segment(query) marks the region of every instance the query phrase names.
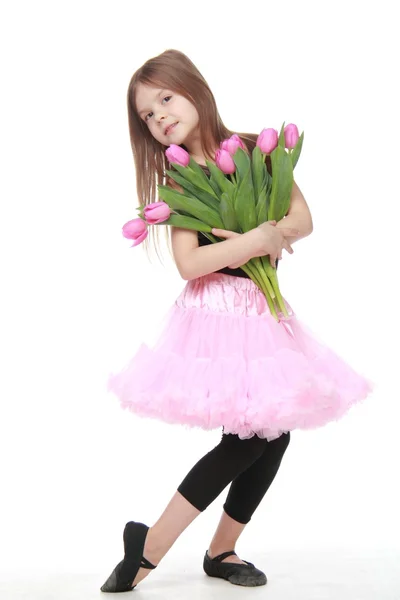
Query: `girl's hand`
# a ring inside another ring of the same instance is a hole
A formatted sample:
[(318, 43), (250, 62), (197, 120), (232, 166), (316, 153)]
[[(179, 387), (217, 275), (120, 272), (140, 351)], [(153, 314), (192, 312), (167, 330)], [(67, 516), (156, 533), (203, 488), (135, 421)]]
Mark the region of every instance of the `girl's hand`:
[(277, 221), (272, 221), (268, 222), (264, 222), (251, 231), (258, 232), (259, 239), (255, 241), (255, 252), (254, 256), (260, 256), (269, 255), (271, 265), (275, 268), (277, 260), (282, 260), (282, 250), (285, 249), (288, 253), (293, 254), (294, 252), (286, 237), (296, 236), (299, 233), (297, 229), (286, 227), (279, 228), (275, 227)]
[[(252, 231), (257, 232), (256, 242), (257, 246), (253, 257), (266, 255), (270, 255), (270, 259), (271, 265), (275, 268), (277, 259), (282, 259), (282, 248), (286, 249), (291, 255), (294, 251), (284, 236), (292, 236), (297, 234), (297, 230), (290, 228), (285, 228), (279, 229), (275, 228), (276, 221), (272, 220), (262, 224)], [(228, 230), (213, 228), (211, 233), (222, 238), (229, 239), (243, 234)], [(234, 269), (240, 267), (244, 262), (229, 264), (229, 268)]]

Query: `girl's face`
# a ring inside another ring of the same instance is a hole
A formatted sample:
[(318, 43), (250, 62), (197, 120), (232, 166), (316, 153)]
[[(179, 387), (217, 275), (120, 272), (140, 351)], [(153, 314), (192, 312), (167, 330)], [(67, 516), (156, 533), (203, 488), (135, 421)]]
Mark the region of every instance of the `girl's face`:
[(169, 89), (149, 86), (139, 83), (136, 89), (136, 105), (137, 111), (141, 119), (145, 121), (150, 132), (157, 141), (166, 146), (173, 144), (185, 144), (188, 148), (192, 140), (196, 139), (198, 135), (199, 116), (197, 111), (191, 102), (184, 97)]

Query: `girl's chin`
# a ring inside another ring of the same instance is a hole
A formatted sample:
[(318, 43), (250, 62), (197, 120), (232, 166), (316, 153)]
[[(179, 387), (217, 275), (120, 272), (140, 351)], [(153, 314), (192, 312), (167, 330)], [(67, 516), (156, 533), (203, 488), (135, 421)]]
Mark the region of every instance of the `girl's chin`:
[(169, 146), (172, 144), (177, 145), (185, 144), (185, 140), (184, 136), (169, 136), (170, 140), (166, 141), (165, 140), (161, 142), (163, 145), (168, 147)]

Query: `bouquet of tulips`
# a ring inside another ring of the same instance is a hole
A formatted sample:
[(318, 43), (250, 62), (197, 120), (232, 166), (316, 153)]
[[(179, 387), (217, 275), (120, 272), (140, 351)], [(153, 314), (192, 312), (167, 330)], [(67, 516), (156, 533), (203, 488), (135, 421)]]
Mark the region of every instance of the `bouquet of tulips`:
[[(200, 231), (213, 243), (221, 241), (210, 233), (215, 228), (244, 233), (269, 220), (281, 221), (288, 211), (293, 183), (293, 170), (299, 158), (303, 142), (304, 132), (300, 136), (296, 124), (283, 125), (279, 134), (277, 130), (271, 128), (263, 130), (258, 137), (256, 145), (250, 156), (239, 136), (235, 134), (222, 142), (213, 162), (205, 161), (210, 173), (209, 177), (182, 147), (171, 145), (166, 151), (166, 155), (173, 169), (165, 171), (183, 189), (183, 193), (164, 185), (157, 185), (160, 201), (138, 208), (139, 218), (127, 222), (123, 227), (123, 236), (134, 240), (133, 247), (142, 242), (148, 234), (147, 225), (163, 224)], [(288, 318), (287, 310), (279, 288), (276, 271), (266, 256), (253, 258), (240, 267), (257, 285), (264, 294), (273, 317), (279, 322), (277, 310)], [(272, 175), (267, 171), (265, 156), (270, 156)]]

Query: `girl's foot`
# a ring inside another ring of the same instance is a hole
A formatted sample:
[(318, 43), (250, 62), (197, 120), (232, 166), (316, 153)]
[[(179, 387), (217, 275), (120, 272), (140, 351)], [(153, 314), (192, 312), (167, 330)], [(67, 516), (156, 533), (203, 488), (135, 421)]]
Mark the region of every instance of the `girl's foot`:
[[(158, 546), (154, 535), (153, 528), (150, 527), (147, 533), (143, 551), (143, 557), (155, 566), (157, 566), (161, 560), (163, 558), (164, 554)], [(133, 582), (132, 587), (136, 586), (139, 582), (146, 578), (151, 572), (151, 570), (144, 568), (140, 568)]]
[[(247, 564), (239, 558), (236, 554), (224, 558), (221, 562), (224, 562), (222, 563), (228, 562), (238, 564)], [(224, 551), (216, 551), (209, 549), (207, 553), (209, 558), (212, 560), (213, 559), (217, 556), (221, 555)]]
[[(147, 540), (150, 529), (145, 524), (141, 523), (130, 522), (126, 524), (123, 535), (124, 547), (125, 553), (124, 558), (115, 568), (104, 584), (100, 588), (102, 592), (112, 593), (129, 591), (152, 570), (155, 569), (160, 559)], [(150, 560), (145, 556), (146, 551), (152, 560)]]
[(252, 563), (240, 560), (236, 555), (234, 551), (227, 551), (211, 558), (207, 551), (204, 557), (203, 568), (206, 574), (211, 577), (223, 578), (233, 584), (248, 587), (264, 586), (267, 582), (267, 578), (265, 574), (254, 566)]

